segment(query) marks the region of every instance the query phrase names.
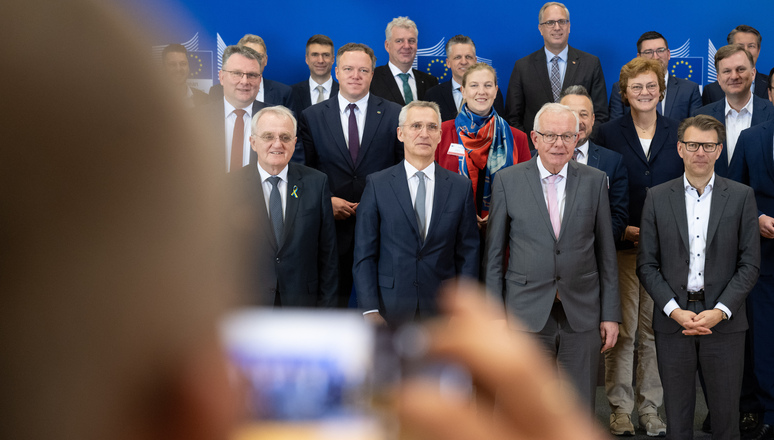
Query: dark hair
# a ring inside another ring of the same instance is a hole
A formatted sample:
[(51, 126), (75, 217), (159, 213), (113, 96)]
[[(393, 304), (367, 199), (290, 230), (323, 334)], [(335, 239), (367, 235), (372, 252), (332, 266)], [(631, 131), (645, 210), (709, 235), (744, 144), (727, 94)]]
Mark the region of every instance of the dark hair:
[(641, 35), (636, 43), (637, 47), (637, 51), (639, 55), (642, 43), (645, 41), (657, 39), (662, 39), (664, 42), (667, 49), (669, 48), (668, 43), (666, 39), (663, 35), (658, 32), (654, 31), (648, 31)]
[(774, 89), (774, 82), (773, 84), (774, 76), (774, 68), (772, 68), (768, 76), (768, 85), (769, 89)]
[(222, 66), (225, 67), (228, 59), (234, 54), (238, 54), (243, 56), (249, 59), (256, 60), (258, 64), (262, 66), (263, 56), (252, 48), (245, 46), (234, 45), (226, 47), (223, 53), (222, 60)]
[(741, 32), (754, 34), (757, 38), (758, 47), (760, 47), (762, 41), (762, 37), (759, 31), (752, 27), (747, 25), (739, 25), (730, 32), (727, 37), (727, 44), (733, 44), (733, 38), (736, 33)]
[(328, 36), (320, 34), (316, 34), (309, 38), (306, 44), (307, 49), (310, 45), (315, 44), (331, 46), (331, 50), (333, 51), (334, 45), (333, 41)]
[(716, 71), (719, 70), (719, 63), (720, 61), (733, 55), (740, 52), (744, 52), (748, 59), (751, 67), (755, 68), (755, 63), (753, 59), (752, 54), (744, 48), (733, 44), (729, 44), (720, 48), (716, 52), (715, 57), (715, 65)]
[(161, 60), (164, 61), (169, 53), (182, 53), (188, 56), (187, 49), (183, 45), (175, 43), (170, 44), (164, 48), (161, 54)]
[(702, 131), (709, 131), (714, 130), (717, 134), (718, 142), (723, 143), (725, 142), (726, 134), (724, 124), (713, 117), (708, 115), (697, 115), (697, 116), (686, 118), (680, 124), (678, 130), (678, 140), (684, 143), (684, 135), (688, 128), (694, 127)]

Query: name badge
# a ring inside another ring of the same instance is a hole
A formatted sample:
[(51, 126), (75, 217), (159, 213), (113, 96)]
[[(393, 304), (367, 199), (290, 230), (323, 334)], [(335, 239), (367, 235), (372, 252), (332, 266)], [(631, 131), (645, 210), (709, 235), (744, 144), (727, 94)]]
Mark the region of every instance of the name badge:
[(449, 155), (459, 156), (458, 157), (464, 156), (465, 152), (465, 150), (462, 144), (456, 143), (452, 143), (449, 148), (449, 149), (447, 153)]

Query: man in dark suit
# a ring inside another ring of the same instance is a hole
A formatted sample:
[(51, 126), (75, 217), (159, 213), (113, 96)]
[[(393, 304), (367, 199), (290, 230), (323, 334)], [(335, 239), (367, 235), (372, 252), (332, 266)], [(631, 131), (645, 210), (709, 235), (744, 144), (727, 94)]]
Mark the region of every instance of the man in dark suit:
[(272, 304), (276, 306), (335, 307), (337, 300), (337, 266), (336, 235), (327, 176), (323, 173), (299, 164), (289, 163), (296, 145), (296, 121), (289, 109), (280, 106), (261, 109), (252, 119), (251, 145), (257, 156), (257, 164), (242, 168), (235, 176), (237, 184), (244, 186), (244, 199), (239, 202), (252, 213), (254, 238), (251, 249), (255, 254), (254, 290), (257, 296), (251, 300), (260, 304)]
[(771, 318), (774, 313), (774, 120), (770, 120), (743, 131), (738, 140), (736, 157), (729, 168), (729, 178), (750, 186), (754, 190), (758, 209), (758, 222), (760, 237), (761, 259), (760, 276), (748, 299), (752, 319), (751, 328), (754, 371), (758, 386), (757, 398), (763, 408), (763, 426), (753, 438), (762, 439), (774, 439), (774, 344), (770, 343), (774, 335), (774, 322)]
[[(295, 109), (295, 104), (292, 95), (292, 89), (288, 85), (262, 77), (260, 80), (259, 87), (256, 99), (261, 102), (269, 106), (276, 105), (282, 105), (290, 109)], [(263, 72), (268, 62), (268, 56), (265, 42), (261, 37), (253, 34), (245, 34), (236, 45), (249, 47), (261, 55), (261, 67)], [(217, 99), (222, 95), (223, 90), (220, 84), (211, 87), (209, 92), (211, 99)]]
[(507, 91), (506, 103), (507, 119), (510, 125), (525, 132), (530, 132), (537, 112), (546, 102), (558, 102), (562, 90), (572, 85), (583, 85), (592, 98), (596, 121), (601, 124), (608, 120), (607, 95), (604, 77), (599, 59), (595, 56), (570, 47), (568, 43), (570, 28), (569, 11), (562, 3), (548, 2), (539, 11), (539, 30), (544, 40), (544, 47), (516, 62), (513, 69)]
[(257, 162), (249, 141), (250, 133), (250, 122), (253, 115), (266, 106), (262, 103), (255, 100), (262, 70), (260, 62), (260, 55), (248, 47), (236, 46), (228, 46), (225, 50), (223, 56), (222, 69), (219, 73), (219, 79), (222, 86), (223, 94), (222, 98), (201, 107), (199, 113), (205, 125), (210, 127), (216, 138), (224, 141), (225, 149), (224, 164), (226, 172), (234, 171), (243, 166)]
[(694, 379), (698, 368), (702, 370), (706, 385), (707, 399), (712, 418), (713, 438), (739, 439), (739, 401), (744, 360), (745, 331), (748, 327), (745, 299), (758, 278), (760, 259), (756, 205), (753, 191), (748, 187), (716, 175), (713, 164), (719, 157), (725, 135), (723, 125), (711, 116), (702, 115), (684, 120), (679, 128), (677, 149), (684, 162), (685, 172), (683, 176), (652, 188), (648, 193), (643, 209), (637, 265), (638, 277), (654, 301), (653, 320), (659, 370), (664, 391), (666, 415), (669, 422), (666, 435), (671, 439), (693, 439), (693, 422), (696, 388)]
[[(523, 324), (525, 330), (534, 334), (569, 377), (579, 393), (582, 401), (594, 408), (599, 353), (615, 346), (621, 314), (618, 291), (615, 245), (612, 232), (606, 175), (602, 172), (571, 160), (577, 139), (578, 119), (568, 107), (550, 102), (538, 112), (535, 129), (530, 133), (540, 155), (526, 162), (507, 168), (496, 175), (493, 183), (491, 211), (489, 217), (485, 264), (487, 289)], [(507, 268), (504, 263), (508, 247), (510, 251)], [(511, 191), (510, 188), (524, 188), (526, 191)]]
[(700, 108), (694, 113), (709, 115), (725, 124), (726, 130), (725, 148), (721, 151), (720, 156), (715, 164), (715, 172), (722, 177), (727, 176), (729, 164), (733, 163), (737, 140), (742, 130), (769, 120), (774, 119), (774, 107), (767, 99), (759, 97), (751, 93), (750, 86), (755, 74), (754, 59), (751, 53), (744, 48), (737, 45), (728, 45), (718, 49), (715, 55), (715, 62), (718, 78), (718, 82), (723, 91), (725, 98)]
[(182, 44), (170, 44), (163, 49), (161, 56), (162, 69), (166, 75), (173, 90), (183, 100), (185, 107), (193, 107), (203, 105), (209, 103), (209, 97), (206, 93), (196, 88), (190, 87), (187, 82), (190, 72), (190, 68), (187, 49)]
[[(449, 40), (446, 45), (446, 66), (452, 73), (452, 79), (431, 88), (427, 92), (424, 99), (438, 104), (441, 112), (441, 117), (443, 121), (455, 119), (462, 104), (463, 98), (460, 88), (462, 84), (464, 75), (468, 68), (477, 62), (475, 43), (469, 37), (462, 35), (456, 35)], [(498, 89), (494, 104), (495, 110), (501, 117), (505, 117), (502, 93)]]
[(438, 84), (438, 80), (430, 74), (412, 68), (417, 51), (418, 30), (416, 24), (407, 17), (397, 17), (387, 25), (386, 34), (385, 49), (389, 55), (389, 63), (374, 70), (373, 79), (370, 86), (370, 93), (396, 103), (402, 106), (414, 100), (423, 100), (427, 90)]
[(443, 281), (462, 276), (477, 280), (479, 269), (479, 241), (473, 194), (469, 179), (442, 168), (434, 162), (435, 151), (440, 141), (440, 113), (437, 104), (423, 101), (413, 101), (402, 109), (399, 117), (398, 138), (403, 142), (405, 160), (401, 163), (369, 176), (358, 211), (355, 245), (355, 260), (353, 271), (359, 307), (365, 311), (364, 316), (372, 322), (394, 326), (412, 320), (434, 316), (437, 312), (436, 294)]
[[(667, 41), (659, 32), (650, 31), (643, 34), (637, 41), (637, 56), (656, 59), (662, 64), (665, 74), (666, 93), (663, 101), (659, 103), (658, 109), (660, 113), (667, 117), (680, 121), (692, 115), (694, 111), (702, 106), (699, 85), (692, 81), (676, 77), (668, 74), (668, 63), (671, 57)], [(623, 105), (619, 89), (619, 84), (617, 80), (612, 87), (609, 110), (611, 120), (621, 116), (630, 109)]]
[(578, 140), (573, 157), (576, 162), (590, 166), (605, 172), (607, 177), (608, 194), (612, 219), (612, 225), (613, 237), (617, 240), (621, 238), (628, 223), (628, 178), (621, 154), (595, 144), (589, 140), (595, 121), (591, 98), (583, 86), (578, 85), (569, 87), (563, 91), (560, 103), (569, 107), (578, 117), (579, 123)]
[(774, 104), (774, 68), (772, 68), (769, 74), (768, 82), (767, 84), (768, 94), (768, 100)]
[(296, 106), (295, 113), (300, 116), (301, 112), (312, 105), (323, 101), (337, 94), (339, 89), (338, 84), (333, 78), (331, 74), (334, 58), (334, 44), (328, 36), (318, 34), (310, 37), (306, 44), (305, 61), (310, 71), (310, 77), (306, 80), (302, 81), (291, 86), (293, 99)]
[(396, 164), (403, 158), (403, 148), (396, 136), (400, 106), (368, 93), (375, 64), (374, 52), (364, 44), (348, 43), (340, 48), (337, 53), (336, 77), (341, 81), (338, 95), (319, 104), (315, 104), (302, 112), (300, 123), (300, 132), (305, 152), (306, 164), (325, 173), (328, 177), (332, 195), (331, 199), (336, 224), (339, 259), (339, 287), (338, 306), (347, 307), (352, 289), (352, 271), (356, 212), (368, 175)]
[[(728, 45), (737, 45), (746, 49), (750, 52), (753, 58), (753, 66), (755, 67), (760, 52), (762, 37), (760, 33), (753, 27), (746, 25), (739, 25), (728, 34), (727, 41)], [(718, 80), (704, 87), (702, 98), (703, 105), (707, 105), (723, 99), (724, 92)], [(757, 96), (766, 99), (767, 93), (768, 77), (756, 69), (751, 91)], [(720, 119), (721, 123), (724, 120)]]

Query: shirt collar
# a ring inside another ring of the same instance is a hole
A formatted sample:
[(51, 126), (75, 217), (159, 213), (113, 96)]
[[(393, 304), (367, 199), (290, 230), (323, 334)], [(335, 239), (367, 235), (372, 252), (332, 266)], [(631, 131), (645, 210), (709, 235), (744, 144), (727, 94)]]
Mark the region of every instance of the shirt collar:
[[(434, 180), (435, 166), (434, 160), (431, 164), (421, 171), (422, 171), (429, 180)], [(418, 170), (412, 165), (408, 161), (404, 160), (404, 167), (406, 171), (407, 178), (410, 178), (414, 176)]]
[(461, 84), (457, 82), (452, 77), (451, 83), (452, 81), (452, 89), (453, 91), (456, 90), (461, 87)]
[[(264, 182), (273, 175), (270, 174), (259, 165), (261, 164), (256, 164), (261, 178), (261, 182)], [(288, 177), (287, 179), (289, 165), (286, 165), (280, 172), (277, 176), (284, 182), (288, 182)]]
[[(351, 103), (339, 93), (337, 96), (341, 113), (345, 113), (347, 106)], [(364, 97), (353, 103), (356, 104), (359, 110), (363, 111), (369, 99), (370, 93), (367, 93)]]
[(584, 144), (576, 148), (578, 150), (584, 155), (582, 156), (588, 158), (589, 141), (587, 140)]
[(551, 63), (551, 59), (555, 56), (558, 55), (561, 60), (562, 61), (566, 63), (568, 58), (568, 51), (569, 45), (567, 45), (559, 54), (555, 54), (550, 51), (544, 46), (544, 50), (547, 58), (547, 62)]
[(332, 88), (333, 79), (332, 76), (329, 76), (328, 80), (321, 84), (319, 84), (315, 81), (313, 80), (311, 76), (310, 76), (308, 80), (309, 84), (311, 90), (315, 90), (318, 85), (322, 85), (325, 90), (326, 91), (330, 91)]
[[(541, 160), (538, 155), (536, 162), (539, 170), (540, 178), (542, 180), (552, 175), (543, 165)], [(567, 177), (567, 172), (568, 164), (565, 164), (557, 175), (561, 176), (563, 179)]]
[[(714, 185), (715, 177), (716, 176), (714, 172), (713, 173), (711, 178), (709, 181), (703, 191), (703, 195), (709, 192), (713, 189)], [(685, 173), (684, 173), (683, 177), (684, 185), (685, 190), (688, 191), (692, 190), (696, 190), (696, 188), (689, 182)]]
[[(755, 96), (751, 93), (748, 101), (738, 113), (740, 114), (745, 110), (750, 114), (752, 114), (753, 110), (753, 96)], [(727, 98), (724, 98), (725, 102), (725, 115), (727, 116), (729, 115), (731, 111), (735, 111), (729, 104)]]
[[(390, 62), (388, 62), (388, 65), (393, 76), (395, 77), (400, 74), (404, 73), (397, 66)], [(412, 78), (414, 78), (413, 69), (410, 68), (406, 73)]]
[[(227, 117), (231, 114), (237, 109), (226, 100), (225, 96), (223, 99), (224, 101), (224, 107), (225, 117)], [(251, 104), (241, 110), (246, 110), (247, 115), (251, 118), (252, 116), (252, 104)]]

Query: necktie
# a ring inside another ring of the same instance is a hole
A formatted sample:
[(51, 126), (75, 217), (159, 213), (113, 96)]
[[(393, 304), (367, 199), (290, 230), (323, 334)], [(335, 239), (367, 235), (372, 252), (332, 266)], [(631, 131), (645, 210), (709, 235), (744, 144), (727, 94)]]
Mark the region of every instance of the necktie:
[(324, 87), (321, 85), (319, 85), (314, 89), (318, 91), (318, 97), (316, 103), (320, 103), (324, 101)]
[(577, 147), (574, 151), (572, 159), (576, 161), (577, 161), (578, 158), (581, 152), (579, 148), (578, 150)]
[(560, 101), (561, 87), (559, 66), (558, 62), (560, 58), (558, 56), (554, 56), (551, 60), (551, 73), (550, 77), (552, 90), (555, 103)]
[(240, 169), (243, 165), (244, 132), (244, 121), (243, 117), (246, 113), (246, 111), (242, 109), (235, 109), (233, 113), (236, 115), (232, 139), (230, 163), (229, 171), (234, 171)]
[(403, 92), (404, 96), (405, 104), (408, 104), (414, 100), (413, 93), (411, 89), (410, 85), (408, 81), (410, 76), (406, 73), (401, 73), (397, 75), (402, 79), (403, 83)]
[(269, 212), (274, 234), (278, 247), (281, 246), (284, 226), (281, 197), (279, 192), (278, 185), (280, 177), (276, 176), (272, 176), (268, 178), (268, 180), (272, 186), (269, 201)]
[(356, 104), (350, 103), (347, 107), (349, 110), (348, 135), (349, 149), (350, 153), (353, 163), (355, 163), (358, 155), (360, 145), (359, 144), (359, 135), (356, 116), (355, 115), (355, 110), (358, 108)]
[(423, 243), (424, 242), (425, 236), (425, 228), (426, 214), (425, 209), (426, 193), (425, 176), (422, 171), (417, 171), (415, 175), (418, 177), (419, 182), (416, 195), (414, 208), (420, 233), (420, 237)]
[[(462, 105), (464, 101), (464, 97), (462, 98), (461, 98), (458, 106), (457, 107), (457, 112), (459, 113), (461, 110)], [(457, 92), (461, 94), (461, 91), (459, 87), (455, 89)]]
[(559, 212), (556, 190), (556, 183), (562, 176), (555, 174), (549, 176), (546, 178), (547, 184), (547, 197), (548, 211), (555, 236), (557, 240), (560, 232), (560, 226), (561, 222)]

